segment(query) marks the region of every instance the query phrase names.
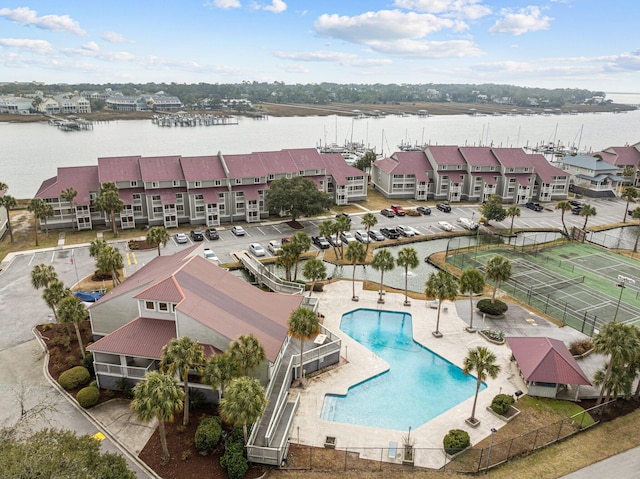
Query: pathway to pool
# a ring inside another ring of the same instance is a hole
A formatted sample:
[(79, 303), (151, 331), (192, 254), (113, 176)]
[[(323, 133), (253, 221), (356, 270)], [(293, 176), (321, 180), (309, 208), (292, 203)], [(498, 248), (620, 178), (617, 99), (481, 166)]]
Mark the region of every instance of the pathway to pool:
[[(302, 396), (291, 430), (292, 442), (323, 448), (326, 436), (336, 437), (336, 448), (355, 451), (359, 448), (362, 458), (381, 460), (381, 448), (389, 448), (392, 442), (402, 449), (403, 437), (408, 432), (326, 421), (320, 419), (325, 394), (347, 394), (348, 388), (388, 369), (387, 363), (341, 331), (340, 322), (343, 314), (358, 308), (407, 312), (412, 315), (414, 340), (461, 368), (469, 349), (484, 345), (495, 353), (502, 371), (496, 380), (487, 380), (487, 388), (479, 393), (475, 417), (482, 422), (476, 429), (469, 426), (464, 421), (472, 414), (473, 396), (426, 423), (412, 426), (411, 437), (416, 449), (430, 448), (441, 449), (443, 436), (451, 429), (462, 429), (468, 431), (473, 445), (489, 435), (492, 428), (500, 429), (505, 423), (486, 410), (494, 396), (500, 393), (513, 394), (518, 390), (527, 391), (514, 361), (510, 361), (511, 351), (508, 346), (491, 344), (479, 335), (466, 332), (467, 323), (461, 319), (456, 310), (456, 302), (443, 302), (439, 329), (444, 337), (436, 339), (432, 334), (436, 326), (437, 310), (430, 308), (428, 301), (411, 299), (411, 306), (403, 306), (404, 294), (386, 293), (384, 304), (377, 304), (378, 292), (363, 291), (360, 283), (355, 283), (359, 302), (351, 301), (352, 287), (350, 280), (325, 285), (323, 293), (313, 293), (320, 298), (319, 311), (325, 315), (324, 325), (342, 338), (341, 366), (309, 379), (305, 390), (295, 389)], [(440, 469), (444, 464), (444, 454), (416, 454), (416, 466)], [(577, 337), (582, 337), (578, 332), (554, 326), (543, 331), (533, 325), (528, 335), (557, 337), (548, 333), (550, 329)], [(385, 450), (383, 460), (401, 463), (400, 453), (390, 459)], [(483, 328), (481, 316), (473, 326)], [(393, 402), (393, 397), (380, 399)]]

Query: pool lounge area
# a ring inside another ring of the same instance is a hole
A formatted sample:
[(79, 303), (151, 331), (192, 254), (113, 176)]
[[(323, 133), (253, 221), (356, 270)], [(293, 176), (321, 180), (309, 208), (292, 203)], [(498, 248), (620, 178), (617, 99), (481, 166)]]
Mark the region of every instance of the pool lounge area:
[[(404, 294), (386, 293), (384, 304), (377, 304), (378, 295), (377, 291), (363, 291), (360, 283), (356, 283), (356, 295), (360, 296), (358, 302), (351, 301), (352, 291), (351, 282), (345, 280), (326, 285), (323, 293), (314, 293), (320, 300), (319, 310), (325, 315), (324, 324), (342, 338), (341, 366), (309, 379), (305, 390), (296, 389), (302, 396), (290, 433), (292, 442), (323, 448), (327, 436), (336, 437), (336, 448), (362, 449), (361, 457), (380, 461), (380, 448), (388, 448), (395, 442), (401, 449), (406, 431), (328, 421), (320, 419), (326, 395), (346, 395), (349, 388), (386, 371), (390, 367), (383, 359), (341, 331), (340, 324), (344, 314), (360, 308), (411, 313), (414, 340), (456, 366), (461, 367), (469, 349), (485, 345), (496, 354), (501, 371), (497, 379), (487, 381), (486, 386), (479, 394), (475, 417), (482, 422), (476, 429), (469, 426), (464, 422), (472, 413), (473, 395), (452, 407), (425, 424), (411, 424), (411, 438), (416, 449), (428, 448), (441, 449), (443, 436), (451, 429), (462, 429), (468, 432), (473, 444), (490, 435), (491, 428), (500, 428), (505, 423), (486, 410), (493, 397), (501, 392), (511, 394), (518, 390), (526, 390), (515, 363), (510, 361), (512, 351), (505, 345), (493, 345), (479, 335), (467, 333), (464, 329), (468, 324), (457, 315), (455, 303), (446, 302), (447, 312), (441, 311), (440, 328), (443, 338), (436, 338), (431, 334), (435, 329), (437, 310), (428, 307), (428, 301), (412, 299), (410, 307), (404, 306)], [(415, 465), (420, 467), (439, 468), (444, 465), (444, 454), (417, 454)], [(385, 453), (383, 460), (401, 463), (400, 453), (392, 457)], [(475, 327), (482, 328), (482, 318), (476, 317)], [(394, 393), (400, 395), (402, 390)]]

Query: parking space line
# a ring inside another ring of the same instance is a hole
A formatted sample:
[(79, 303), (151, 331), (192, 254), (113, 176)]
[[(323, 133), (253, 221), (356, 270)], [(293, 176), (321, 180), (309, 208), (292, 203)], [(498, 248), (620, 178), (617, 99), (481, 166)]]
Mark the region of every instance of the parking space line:
[(266, 233), (259, 227), (256, 227), (256, 229), (262, 233), (264, 237), (265, 235), (266, 237)]

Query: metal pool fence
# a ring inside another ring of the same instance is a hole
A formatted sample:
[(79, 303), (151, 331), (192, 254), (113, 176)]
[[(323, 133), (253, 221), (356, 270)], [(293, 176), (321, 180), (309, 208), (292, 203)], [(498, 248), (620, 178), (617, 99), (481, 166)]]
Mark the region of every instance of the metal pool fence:
[[(392, 442), (387, 448), (373, 447), (355, 447), (340, 448), (339, 437), (324, 449), (297, 444), (294, 439), (290, 439), (289, 453), (281, 468), (287, 470), (309, 470), (334, 473), (348, 471), (376, 472), (381, 471), (406, 471), (415, 468), (460, 473), (477, 473), (491, 468), (517, 457), (528, 455), (535, 451), (588, 429), (599, 423), (597, 419), (602, 409), (612, 405), (614, 400), (581, 412), (575, 415), (531, 431), (504, 441), (490, 443), (487, 447), (469, 448), (451, 456), (442, 448), (399, 447)], [(408, 460), (405, 451), (410, 452)]]

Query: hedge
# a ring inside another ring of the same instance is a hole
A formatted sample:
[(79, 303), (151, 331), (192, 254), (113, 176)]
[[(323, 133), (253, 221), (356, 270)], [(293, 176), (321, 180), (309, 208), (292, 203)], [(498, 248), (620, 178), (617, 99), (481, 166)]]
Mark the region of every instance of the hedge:
[(89, 371), (85, 367), (81, 366), (77, 366), (63, 372), (59, 377), (58, 381), (61, 386), (65, 389), (70, 390), (76, 389), (76, 388), (89, 382), (91, 378)]
[(490, 315), (497, 316), (504, 314), (508, 309), (508, 305), (502, 301), (496, 299), (494, 303), (491, 302), (491, 299), (485, 298), (477, 302), (477, 308), (482, 312)]
[(215, 448), (219, 442), (222, 432), (221, 421), (219, 417), (202, 417), (195, 433), (194, 442), (196, 447), (201, 454), (205, 454)]
[(511, 395), (503, 394), (497, 394), (493, 399), (491, 404), (491, 408), (494, 412), (498, 414), (503, 415), (508, 412), (510, 408), (514, 403), (514, 399)]
[(470, 446), (470, 436), (466, 431), (458, 429), (451, 429), (448, 434), (444, 436), (443, 440), (443, 444), (446, 454), (452, 455), (457, 453), (465, 449)]
[(94, 406), (98, 403), (100, 395), (98, 388), (91, 386), (82, 389), (77, 393), (76, 398), (77, 402), (84, 408), (86, 409), (90, 408)]

